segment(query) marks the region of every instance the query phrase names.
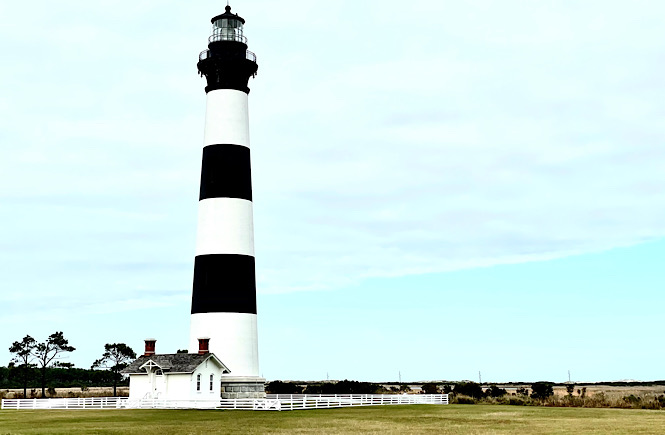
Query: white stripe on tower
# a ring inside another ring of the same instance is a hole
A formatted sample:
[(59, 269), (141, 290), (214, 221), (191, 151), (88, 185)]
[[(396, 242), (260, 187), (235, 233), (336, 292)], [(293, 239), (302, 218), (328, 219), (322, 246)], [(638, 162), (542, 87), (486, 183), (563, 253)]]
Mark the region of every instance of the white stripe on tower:
[(207, 102), (201, 180), (189, 347), (189, 352), (198, 352), (198, 337), (210, 337), (209, 348), (231, 371), (231, 376), (254, 378), (259, 377), (252, 194), (248, 110), (248, 80), (257, 70), (255, 57), (247, 51), (246, 40), (242, 34), (243, 19), (232, 13), (227, 5), (226, 13), (213, 18), (213, 34), (210, 39), (209, 49), (200, 54), (198, 66), (199, 72), (207, 78)]
[[(196, 255), (231, 254), (254, 256), (253, 235), (253, 215), (252, 202), (243, 199), (227, 198), (212, 198), (199, 201), (199, 209), (198, 228), (196, 250)], [(235, 231), (227, 231), (232, 227)]]
[(208, 92), (207, 97), (204, 139), (204, 145), (210, 145), (227, 143), (241, 145), (249, 147), (248, 94), (242, 91), (225, 89)]

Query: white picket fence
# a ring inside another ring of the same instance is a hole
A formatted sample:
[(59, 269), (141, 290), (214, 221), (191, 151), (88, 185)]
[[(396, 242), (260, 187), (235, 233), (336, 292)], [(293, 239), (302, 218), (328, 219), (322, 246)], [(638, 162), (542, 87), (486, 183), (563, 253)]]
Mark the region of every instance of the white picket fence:
[(267, 395), (265, 401), (274, 401), (274, 406), (281, 410), (294, 410), (317, 409), (363, 406), (398, 405), (409, 404), (429, 404), (448, 405), (448, 394), (426, 395), (374, 395), (368, 394), (366, 395)]
[(41, 399), (2, 399), (1, 409), (22, 410), (49, 409), (113, 409), (122, 408), (121, 403), (127, 398), (109, 397), (102, 397), (98, 398), (63, 398)]
[(447, 393), (436, 395), (269, 395), (264, 399), (230, 399), (208, 400), (173, 400), (151, 399), (131, 400), (127, 398), (108, 397), (104, 398), (70, 398), (48, 399), (2, 399), (1, 409), (16, 410), (55, 409), (209, 409), (278, 411), (339, 408), (344, 407), (421, 404), (430, 404), (445, 405), (449, 404)]

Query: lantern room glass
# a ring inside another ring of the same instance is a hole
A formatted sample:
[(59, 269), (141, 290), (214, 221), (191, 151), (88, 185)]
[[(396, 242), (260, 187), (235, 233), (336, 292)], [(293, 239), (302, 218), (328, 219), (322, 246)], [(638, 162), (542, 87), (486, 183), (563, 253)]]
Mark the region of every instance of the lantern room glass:
[(236, 41), (245, 42), (246, 40), (243, 35), (243, 25), (240, 20), (231, 18), (224, 18), (215, 21), (213, 24), (213, 33), (210, 40), (211, 42), (216, 41)]

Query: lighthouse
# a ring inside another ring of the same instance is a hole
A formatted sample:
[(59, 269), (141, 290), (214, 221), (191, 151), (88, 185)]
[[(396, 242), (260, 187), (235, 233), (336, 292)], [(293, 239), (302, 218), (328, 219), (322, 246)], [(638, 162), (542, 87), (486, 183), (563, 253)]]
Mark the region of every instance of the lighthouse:
[(255, 76), (258, 69), (255, 54), (248, 50), (247, 39), (242, 31), (246, 20), (231, 12), (231, 6), (226, 6), (225, 12), (211, 19), (212, 30), (207, 49), (200, 53), (197, 66), (199, 73), (207, 79), (205, 126), (198, 211), (198, 221), (192, 297), (189, 352), (196, 353), (199, 349), (199, 339), (209, 339), (209, 349), (231, 372), (222, 376), (222, 398), (264, 397), (264, 379), (259, 377), (255, 265), (253, 227), (253, 213), (248, 112), (249, 78)]

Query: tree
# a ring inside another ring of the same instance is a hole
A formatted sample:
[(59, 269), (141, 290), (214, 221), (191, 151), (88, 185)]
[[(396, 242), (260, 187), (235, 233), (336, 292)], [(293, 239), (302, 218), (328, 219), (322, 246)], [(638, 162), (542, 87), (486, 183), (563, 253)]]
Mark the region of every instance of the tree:
[(499, 387), (493, 384), (486, 390), (485, 394), (490, 397), (496, 398), (505, 396), (507, 394), (507, 390)]
[(516, 389), (516, 393), (517, 395), (528, 396), (529, 394), (529, 390), (523, 386)]
[(549, 382), (537, 382), (531, 385), (532, 392), (531, 397), (535, 399), (545, 399), (553, 395), (553, 383)]
[(568, 383), (566, 384), (566, 388), (568, 395), (568, 396), (572, 397), (573, 394), (575, 389), (575, 384), (573, 383)]
[(37, 344), (34, 348), (34, 354), (38, 364), (41, 374), (41, 381), (42, 397), (46, 397), (46, 376), (48, 367), (72, 367), (72, 364), (59, 361), (62, 357), (61, 355), (66, 352), (71, 352), (75, 350), (74, 346), (70, 346), (68, 340), (63, 337), (63, 332), (55, 332), (48, 337), (46, 341)]
[(440, 392), (438, 384), (434, 383), (426, 383), (421, 386), (422, 393), (425, 394), (439, 394)]
[(91, 369), (102, 368), (109, 369), (113, 375), (113, 395), (116, 396), (117, 384), (121, 377), (120, 371), (126, 367), (130, 361), (136, 358), (136, 353), (128, 346), (124, 343), (114, 343), (112, 344), (105, 344), (105, 350), (101, 358), (95, 361), (92, 365)]
[(27, 386), (32, 374), (32, 369), (36, 366), (32, 363), (33, 357), (33, 351), (36, 345), (36, 341), (30, 335), (26, 335), (21, 341), (15, 341), (9, 349), (10, 353), (15, 354), (11, 361), (10, 366), (13, 362), (13, 368), (17, 371), (23, 387), (24, 393), (23, 397), (27, 398)]
[(453, 392), (457, 395), (464, 395), (479, 399), (483, 397), (484, 393), (480, 384), (473, 382), (460, 382), (455, 385)]

